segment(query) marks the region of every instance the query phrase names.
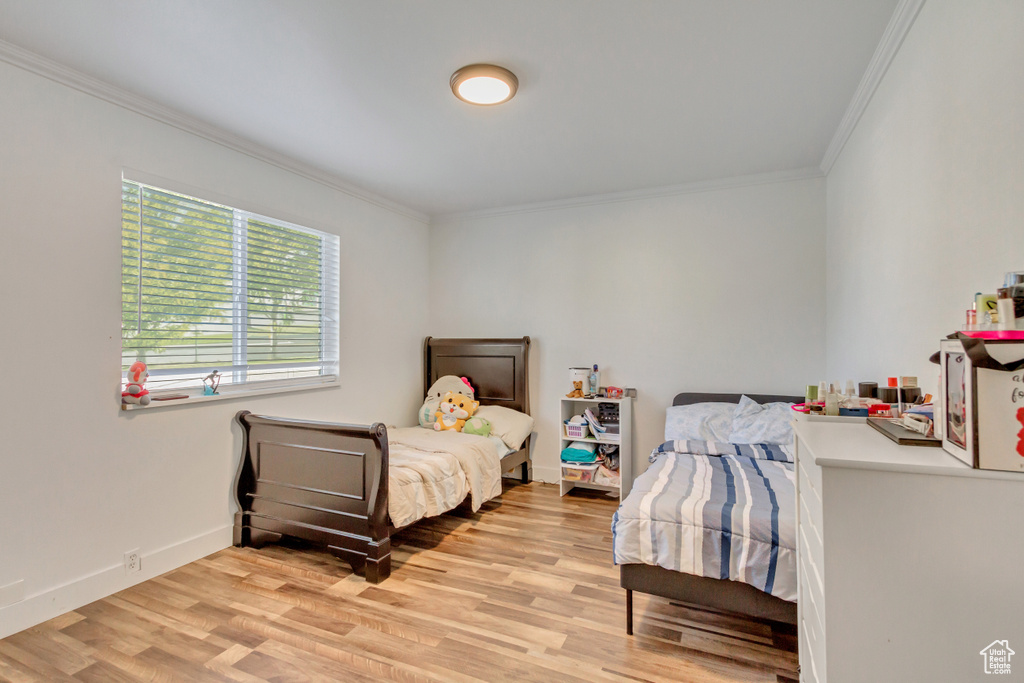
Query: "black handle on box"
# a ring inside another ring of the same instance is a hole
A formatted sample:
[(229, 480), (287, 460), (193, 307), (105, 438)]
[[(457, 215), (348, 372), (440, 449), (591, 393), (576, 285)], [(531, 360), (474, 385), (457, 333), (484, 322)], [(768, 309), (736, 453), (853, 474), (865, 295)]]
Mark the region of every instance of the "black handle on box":
[[(947, 339), (957, 339), (961, 342), (974, 367), (1007, 372), (1012, 372), (1024, 367), (1024, 359), (1005, 364), (991, 357), (986, 349), (985, 339), (971, 337), (960, 332), (947, 335)], [(930, 357), (930, 361), (938, 364), (940, 354), (937, 352)]]

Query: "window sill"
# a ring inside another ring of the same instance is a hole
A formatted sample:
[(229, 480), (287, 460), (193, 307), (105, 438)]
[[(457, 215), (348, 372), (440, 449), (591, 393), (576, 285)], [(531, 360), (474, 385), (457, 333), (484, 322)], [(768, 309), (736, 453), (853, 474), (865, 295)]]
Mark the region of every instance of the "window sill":
[[(151, 394), (152, 400), (148, 405), (128, 404), (119, 404), (122, 411), (141, 411), (215, 401), (247, 398), (257, 396), (320, 389), (341, 386), (338, 377), (333, 380), (315, 383), (282, 385), (256, 388), (223, 389), (220, 393), (212, 395), (197, 394), (178, 399), (158, 400), (159, 394)], [(183, 392), (166, 392), (170, 394), (178, 394)]]

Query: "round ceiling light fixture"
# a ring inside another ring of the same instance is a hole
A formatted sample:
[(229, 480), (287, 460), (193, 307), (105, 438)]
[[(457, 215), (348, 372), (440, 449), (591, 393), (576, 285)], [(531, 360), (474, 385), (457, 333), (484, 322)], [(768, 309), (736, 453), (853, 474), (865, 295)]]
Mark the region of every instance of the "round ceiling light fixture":
[(515, 95), (518, 88), (518, 79), (511, 71), (499, 66), (487, 64), (472, 64), (461, 68), (454, 72), (450, 80), (451, 88), (456, 97), (468, 103), (479, 105), (494, 105), (508, 101)]

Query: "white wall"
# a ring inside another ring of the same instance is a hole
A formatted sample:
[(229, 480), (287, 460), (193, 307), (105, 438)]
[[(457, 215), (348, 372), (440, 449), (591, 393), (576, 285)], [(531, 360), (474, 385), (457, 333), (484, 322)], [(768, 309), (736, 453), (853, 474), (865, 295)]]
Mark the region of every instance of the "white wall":
[[(239, 435), (231, 419), (237, 410), (353, 422), (410, 421), (421, 398), (421, 338), (427, 327), (427, 228), (424, 224), (0, 62), (0, 379), (0, 589), (21, 579), (26, 599), (0, 610), (0, 637), (129, 585), (121, 565), (124, 551), (141, 548), (144, 579), (230, 544), (233, 506), (231, 486), (239, 454)], [(341, 235), (341, 379), (344, 387), (126, 413), (118, 411), (120, 348), (120, 186), (122, 167), (138, 169), (236, 199), (240, 206)]]
[(600, 364), (602, 384), (637, 387), (635, 473), (646, 469), (648, 452), (662, 441), (665, 409), (679, 391), (803, 392), (802, 386), (824, 378), (824, 179), (814, 178), (644, 199), (436, 221), (430, 227), (430, 334), (440, 336), (532, 336), (531, 399), (539, 437), (534, 452), (535, 477), (554, 482), (558, 475), (558, 400), (569, 390), (568, 367)]
[(868, 107), (827, 178), (827, 363), (829, 377), (884, 381), (886, 375), (918, 375), (929, 391), (936, 385), (938, 367), (927, 362), (941, 338), (959, 328), (976, 291), (994, 292), (1007, 270), (1024, 270), (1024, 93), (1020, 79), (1024, 63), (1024, 3), (1009, 0), (976, 2), (927, 0)]

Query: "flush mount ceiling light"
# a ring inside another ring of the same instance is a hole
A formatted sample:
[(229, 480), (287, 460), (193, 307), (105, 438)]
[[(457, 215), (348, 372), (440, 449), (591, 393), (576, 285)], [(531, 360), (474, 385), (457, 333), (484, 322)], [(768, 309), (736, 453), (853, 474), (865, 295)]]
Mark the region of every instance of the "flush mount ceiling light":
[(485, 64), (472, 64), (458, 69), (452, 76), (450, 82), (452, 90), (456, 97), (468, 103), (480, 105), (494, 105), (509, 101), (515, 94), (518, 87), (518, 79), (512, 72), (500, 66)]

